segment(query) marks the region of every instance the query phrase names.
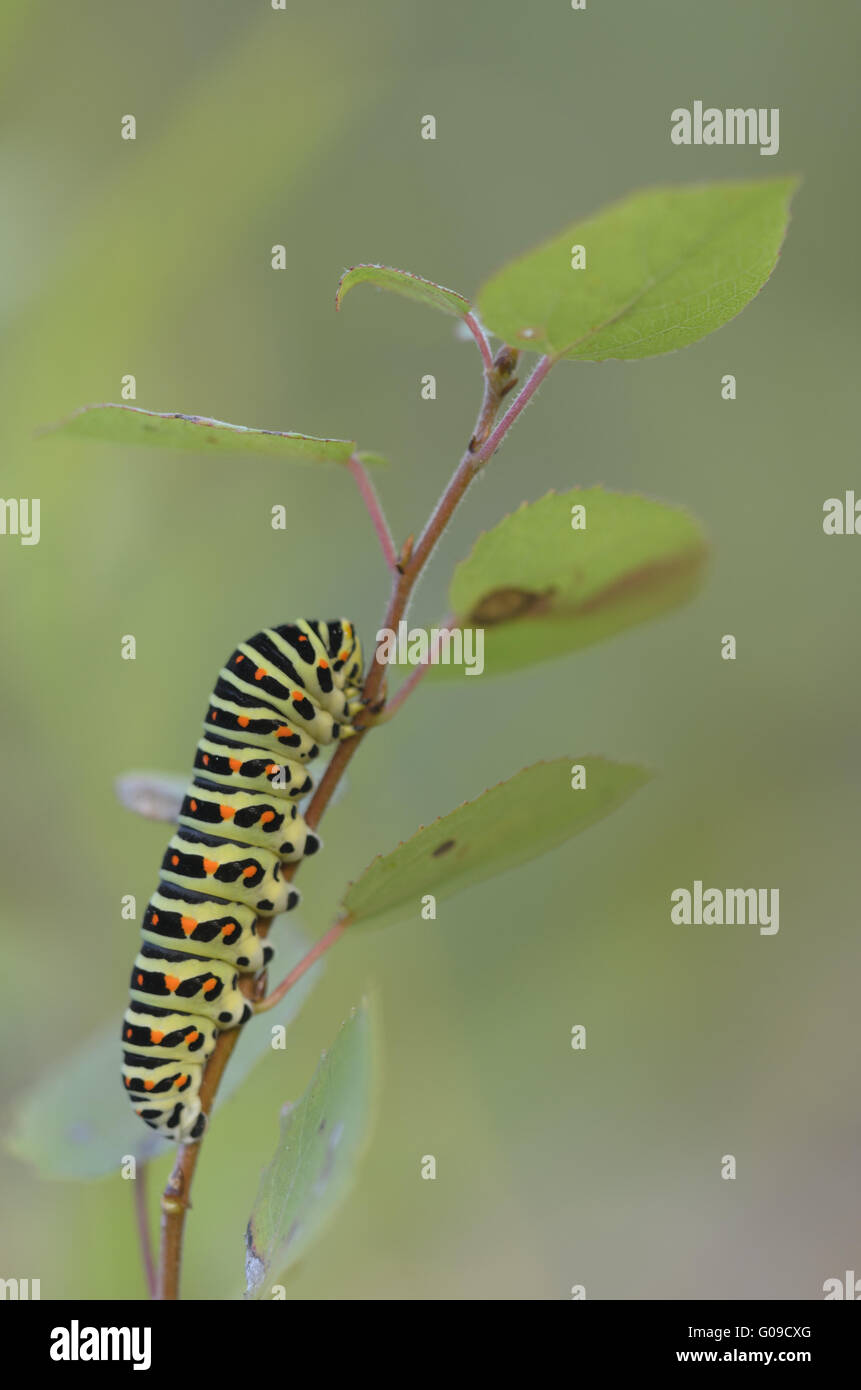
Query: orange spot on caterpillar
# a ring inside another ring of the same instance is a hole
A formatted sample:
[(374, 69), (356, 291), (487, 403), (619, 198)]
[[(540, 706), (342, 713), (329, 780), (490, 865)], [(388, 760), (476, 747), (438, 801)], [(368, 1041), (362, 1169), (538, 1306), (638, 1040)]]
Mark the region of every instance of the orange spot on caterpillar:
[(272, 811), (265, 811), (261, 816), (261, 821), (262, 825), (267, 823), (275, 818), (275, 813)]
[(126, 1030), (126, 1037), (131, 1039), (132, 1035), (132, 1029), (130, 1028)]
[(192, 799), (190, 802), (190, 809), (195, 813), (198, 809), (198, 804), (196, 800)]
[(231, 934), (236, 924), (232, 922), (228, 922), (222, 929), (221, 934), (225, 939)]
[(246, 728), (250, 722), (248, 716), (237, 716), (237, 722), (241, 728)]
[(178, 987), (180, 983), (180, 977), (164, 975), (164, 981), (165, 985), (169, 992), (174, 992)]
[(164, 1039), (164, 1033), (162, 1030), (150, 1029), (150, 1037), (151, 1043), (157, 1045)]
[(150, 1091), (154, 1089), (155, 1083), (153, 1080), (144, 1080), (144, 1090)]
[(125, 1076), (124, 1081), (124, 1082), (127, 1088), (131, 1086), (131, 1078)]
[(252, 865), (248, 865), (243, 871), (243, 877), (249, 878), (253, 876), (257, 871), (256, 866)]
[(189, 1044), (196, 1042), (200, 1035), (198, 1030), (193, 1029), (187, 1034), (186, 1039), (186, 1043)]
[(151, 925), (157, 925), (159, 921), (159, 917), (157, 913), (153, 912), (151, 919)]
[(176, 867), (179, 863), (179, 856), (175, 854), (171, 856), (171, 863)]
[(263, 679), (267, 674), (266, 669), (258, 667), (255, 671), (255, 680), (259, 681)]
[(219, 807), (219, 811), (221, 818), (225, 820), (230, 819), (236, 814), (236, 808), (222, 803)]
[(204, 993), (208, 993), (217, 987), (219, 981), (215, 978), (211, 978), (204, 982), (202, 988)]
[(318, 669), (328, 669), (328, 663), (325, 659), (321, 659), (318, 663)]
[(266, 766), (265, 771), (266, 775), (273, 775), (279, 772), (281, 770), (281, 766), (273, 763)]
[(293, 732), (289, 726), (281, 725), (276, 731), (276, 737), (289, 737)]
[(209, 755), (205, 753), (202, 757), (202, 761), (205, 766), (209, 766)]
[(196, 919), (186, 916), (181, 916), (181, 926), (186, 936), (191, 935), (197, 926), (198, 924)]
[(216, 860), (208, 859), (204, 858), (203, 863), (205, 872), (210, 875), (214, 874), (218, 868), (218, 864)]
[(144, 982), (144, 975), (139, 973), (137, 976), (137, 985), (142, 986)]
[(244, 660), (244, 656), (241, 653), (236, 655), (235, 664), (240, 664)]
[(188, 1080), (188, 1075), (182, 1074), (176, 1078), (174, 1084), (176, 1088), (180, 1088), (186, 1084)]
[(347, 660), (348, 654), (347, 650), (341, 650), (338, 655), (338, 659), (343, 662)]

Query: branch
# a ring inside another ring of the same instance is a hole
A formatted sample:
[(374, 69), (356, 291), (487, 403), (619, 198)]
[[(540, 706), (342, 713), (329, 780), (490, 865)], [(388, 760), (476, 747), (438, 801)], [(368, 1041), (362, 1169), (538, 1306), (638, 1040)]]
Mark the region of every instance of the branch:
[(555, 359), (545, 355), (539, 361), (524, 386), (499, 423), (489, 434), (478, 455), (482, 464), (488, 461), (525, 407), (529, 403), (554, 364)]
[(255, 1006), (255, 1014), (259, 1014), (268, 1010), (275, 1006), (297, 982), (346, 930), (350, 923), (350, 919), (346, 917), (335, 922), (289, 973), (277, 988)]
[(396, 567), (397, 561), (394, 541), (389, 527), (371, 479), (358, 456), (353, 454), (348, 461), (347, 465), (357, 485), (373, 524), (388, 568), (393, 571)]
[[(416, 582), (469, 485), (493, 453), (517, 417), (532, 398), (554, 361), (543, 357), (495, 429), (494, 422), (503, 399), (515, 383), (516, 350), (504, 345), (485, 371), (484, 395), (476, 426), (466, 450), (417, 543), (403, 547), (392, 576), (392, 588), (381, 628), (396, 629), (406, 610)], [(177, 1299), (184, 1227), (191, 1185), (203, 1140), (179, 1147), (175, 1164), (161, 1199), (162, 1218), (158, 1298), (165, 1300)], [(311, 799), (304, 819), (313, 829), (318, 825), (346, 768), (385, 704), (386, 663), (380, 657), (382, 642), (376, 647), (362, 692), (363, 703), (373, 719), (357, 726), (355, 736), (340, 743)], [(241, 1030), (236, 1028), (220, 1032), (204, 1071), (200, 1094), (202, 1109), (208, 1115), (222, 1075)], [(348, 923), (344, 919), (331, 927), (313, 950), (274, 991), (280, 999), (303, 972), (331, 946), (342, 935)], [(245, 975), (238, 984), (242, 993), (259, 1007), (265, 987), (265, 974), (255, 979)], [(284, 879), (291, 882), (299, 865), (294, 863), (284, 868)], [(269, 919), (258, 920), (258, 934), (264, 938), (269, 928)], [(362, 473), (352, 472), (368, 505), (361, 475), (365, 471), (356, 459)], [(383, 518), (368, 478), (367, 484), (379, 517)]]
[(430, 646), (427, 662), (420, 664), (410, 675), (397, 692), (393, 699), (387, 703), (384, 713), (379, 716), (375, 723), (388, 722), (413, 692), (434, 661), (437, 652), (442, 643), (444, 634), (454, 628), (458, 624), (455, 615), (448, 615), (439, 626), (437, 639)]
[(488, 337), (483, 327), (473, 312), (469, 312), (464, 318), (464, 322), (477, 343), (482, 359), (485, 372), (490, 372), (493, 367), (493, 359)]

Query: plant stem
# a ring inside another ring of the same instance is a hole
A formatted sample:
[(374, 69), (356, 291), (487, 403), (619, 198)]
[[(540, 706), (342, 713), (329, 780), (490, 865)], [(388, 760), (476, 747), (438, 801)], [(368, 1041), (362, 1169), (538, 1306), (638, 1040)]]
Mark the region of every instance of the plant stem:
[(344, 932), (350, 924), (350, 919), (345, 917), (334, 923), (289, 973), (281, 983), (255, 1007), (255, 1014), (262, 1013), (277, 1005), (289, 990), (334, 943)]
[(520, 392), (494, 429), (489, 434), (479, 453), (480, 463), (485, 463), (493, 454), (517, 418), (532, 398), (556, 361), (548, 356), (544, 356), (539, 361)]
[[(389, 599), (381, 628), (395, 629), (405, 613), (416, 582), (470, 483), (494, 452), (512, 424), (536, 392), (554, 361), (543, 357), (495, 429), (494, 423), (502, 400), (513, 384), (517, 353), (505, 345), (485, 369), (483, 402), (470, 443), (416, 544), (403, 550), (400, 568), (394, 567)], [(178, 1299), (183, 1235), (191, 1185), (202, 1142), (179, 1146), (175, 1164), (162, 1196), (161, 1244), (157, 1298), (164, 1300)], [(304, 819), (313, 829), (318, 825), (346, 768), (372, 725), (358, 726), (355, 735), (339, 744), (311, 799)], [(222, 1075), (240, 1033), (239, 1027), (221, 1032), (204, 1070), (200, 1093), (202, 1108), (208, 1115)], [(380, 655), (382, 643), (374, 651), (361, 697), (367, 709), (375, 715), (384, 704), (386, 666)], [(349, 921), (343, 919), (332, 926), (312, 950), (273, 992), (280, 999), (313, 961), (320, 958), (343, 933)], [(358, 458), (352, 470), (386, 552), (391, 536), (372, 486)], [(259, 1006), (266, 978), (244, 976), (238, 988)], [(283, 877), (291, 882), (299, 864), (286, 867)], [(265, 937), (270, 919), (258, 920), (258, 933)], [(379, 523), (384, 527), (386, 544)]]
[(134, 1201), (140, 1251), (148, 1292), (149, 1299), (154, 1299), (156, 1295), (156, 1278), (148, 1214), (147, 1192), (148, 1184), (148, 1164), (146, 1160), (140, 1160), (137, 1165), (133, 1186)]
[(397, 560), (394, 541), (384, 513), (371, 479), (359, 458), (354, 453), (348, 461), (348, 466), (357, 485), (373, 524), (388, 568), (391, 572), (396, 568)]
[(493, 367), (492, 353), (486, 332), (473, 312), (469, 312), (463, 320), (473, 336), (478, 346), (485, 371), (490, 372)]
[(456, 618), (452, 615), (448, 615), (443, 621), (437, 630), (439, 635), (430, 647), (427, 662), (421, 664), (415, 669), (393, 697), (387, 704), (384, 714), (378, 719), (377, 723), (388, 722), (413, 692), (434, 661), (437, 652), (442, 642), (443, 635), (456, 626)]

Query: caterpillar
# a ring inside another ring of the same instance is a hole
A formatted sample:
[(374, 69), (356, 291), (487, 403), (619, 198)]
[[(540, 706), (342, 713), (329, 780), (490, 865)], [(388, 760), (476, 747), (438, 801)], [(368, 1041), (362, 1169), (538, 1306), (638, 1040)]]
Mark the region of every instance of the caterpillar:
[(175, 832), (162, 860), (159, 884), (142, 918), (142, 944), (131, 971), (129, 1006), (122, 1021), (123, 1084), (137, 1114), (152, 1129), (179, 1142), (197, 1142), (208, 1123), (199, 1098), (203, 1068), (221, 1030), (242, 1025), (253, 1011), (238, 987), (239, 975), (258, 972), (270, 961), (273, 949), (259, 938), (256, 920), (295, 908), (300, 894), (282, 877), (282, 866), (317, 852), (322, 841), (307, 826), (296, 804), (314, 787), (305, 765), (316, 757), (320, 747), (350, 736), (361, 705), (362, 651), (351, 622), (301, 621), (263, 630), (239, 645), (221, 670), (207, 708), (190, 783), (183, 798)]

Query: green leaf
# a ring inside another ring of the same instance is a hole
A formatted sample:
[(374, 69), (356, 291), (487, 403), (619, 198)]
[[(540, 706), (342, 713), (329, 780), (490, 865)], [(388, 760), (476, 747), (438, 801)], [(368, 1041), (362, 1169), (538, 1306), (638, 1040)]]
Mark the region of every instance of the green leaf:
[(263, 1173), (246, 1233), (246, 1297), (264, 1298), (317, 1236), (349, 1190), (371, 1126), (374, 1047), (372, 1021), (366, 1001), (344, 1024), (330, 1050), (324, 1054), (309, 1086), (299, 1103), (282, 1111), (281, 1130), (275, 1155)]
[(251, 453), (306, 462), (329, 462), (346, 463), (355, 449), (355, 442), (320, 438), (295, 433), (256, 429), (192, 415), (154, 412), (131, 406), (113, 403), (83, 407), (55, 426), (49, 427), (49, 431), (115, 443), (157, 445), (176, 450), (206, 451), (214, 448), (231, 453)]
[[(559, 358), (594, 361), (644, 358), (675, 350), (701, 339), (733, 318), (761, 289), (774, 268), (787, 226), (789, 204), (798, 181), (787, 178), (663, 187), (638, 192), (585, 220), (574, 222), (558, 236), (501, 269), (479, 290), (477, 304), (486, 327), (510, 344)], [(573, 246), (585, 246), (586, 268), (571, 269)]]
[[(118, 1172), (124, 1155), (135, 1155), (140, 1161), (155, 1158), (176, 1147), (147, 1128), (133, 1111), (120, 1079), (122, 1013), (126, 1002), (117, 997), (115, 1018), (105, 1023), (91, 1039), (52, 1068), (21, 1099), (5, 1147), (17, 1157), (34, 1165), (45, 1177), (67, 1179), (94, 1179)], [(216, 1098), (215, 1111), (239, 1088), (257, 1063), (270, 1049), (272, 1025), (291, 1023), (320, 977), (319, 962), (290, 990), (280, 1004), (264, 1016), (245, 1025)], [(275, 920), (270, 936), (285, 974), (290, 963), (302, 959), (311, 942), (295, 924), (283, 917)], [(129, 941), (129, 962), (138, 943)], [(229, 1125), (229, 1116), (217, 1122)]]
[[(377, 927), (419, 913), (422, 897), (427, 894), (444, 897), (542, 855), (606, 816), (650, 778), (646, 769), (591, 757), (557, 759), (532, 765), (434, 822), (387, 854), (377, 857), (347, 892), (343, 906), (353, 925), (371, 922)], [(571, 769), (576, 762), (586, 769), (586, 787), (572, 790)]]
[[(701, 527), (685, 510), (634, 494), (615, 493), (599, 487), (549, 495), (514, 512), (477, 540), (470, 556), (456, 567), (450, 584), (449, 606), (460, 627), (484, 629), (484, 674), (498, 674), (576, 651), (665, 612), (689, 600), (701, 585), (707, 548)], [(434, 665), (428, 675), (438, 680), (464, 675), (461, 665)], [(572, 529), (572, 506), (585, 506), (586, 530)]]
[(368, 283), (436, 308), (451, 315), (461, 318), (465, 317), (471, 310), (470, 302), (460, 294), (409, 272), (381, 265), (362, 264), (351, 268), (341, 277), (336, 294), (336, 310), (340, 309), (344, 296), (357, 284)]
[(132, 771), (119, 775), (115, 781), (115, 791), (118, 801), (127, 809), (150, 820), (173, 823), (177, 821), (185, 792), (188, 786), (189, 776), (148, 770), (139, 772)]

